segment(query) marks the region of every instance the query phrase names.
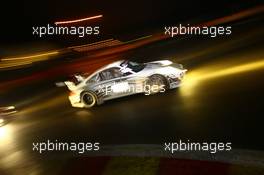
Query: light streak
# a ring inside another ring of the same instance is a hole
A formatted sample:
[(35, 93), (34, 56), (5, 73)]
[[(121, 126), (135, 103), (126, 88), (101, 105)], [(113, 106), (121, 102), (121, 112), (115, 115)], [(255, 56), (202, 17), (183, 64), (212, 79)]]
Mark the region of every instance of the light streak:
[(210, 67), (195, 71), (195, 70), (191, 72), (184, 77), (184, 80), (181, 88), (180, 89), (182, 95), (187, 96), (191, 95), (195, 89), (196, 86), (200, 83), (206, 80), (209, 81), (213, 79), (220, 78), (237, 74), (245, 73), (247, 72), (259, 70), (264, 68), (264, 59), (256, 61), (247, 63), (239, 64), (239, 65), (227, 68), (221, 68), (221, 67), (225, 67), (225, 64), (217, 69)]
[(89, 20), (95, 19), (103, 17), (103, 15), (96, 15), (98, 16), (94, 16), (80, 19), (65, 21), (61, 21), (55, 22), (55, 25), (64, 24), (76, 23)]
[(15, 109), (15, 107), (13, 106), (9, 106), (5, 107), (0, 107), (0, 111), (3, 110), (8, 110)]
[(219, 77), (226, 76), (234, 74), (242, 73), (250, 71), (257, 70), (263, 68), (264, 68), (264, 60), (260, 60), (262, 61), (258, 61), (250, 63), (243, 64), (229, 68), (224, 69), (217, 71), (213, 73), (210, 73), (199, 78), (202, 80), (204, 80)]
[(82, 45), (76, 46), (67, 47), (70, 49), (78, 48), (83, 47), (97, 45), (103, 43), (109, 42), (115, 40), (112, 38), (110, 39), (104, 40), (92, 43)]
[(1, 126), (4, 122), (4, 119), (0, 118), (0, 128)]
[(46, 56), (50, 56), (55, 55), (59, 53), (59, 51), (53, 51), (51, 52), (50, 52), (39, 54), (27, 56), (17, 57), (6, 58), (2, 58), (1, 61), (10, 61), (19, 60), (28, 59), (42, 57)]

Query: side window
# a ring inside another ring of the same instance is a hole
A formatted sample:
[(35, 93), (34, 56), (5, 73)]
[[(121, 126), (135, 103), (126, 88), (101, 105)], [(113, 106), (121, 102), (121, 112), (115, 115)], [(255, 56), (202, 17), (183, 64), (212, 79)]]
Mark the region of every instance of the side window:
[(87, 81), (87, 83), (96, 83), (101, 81), (101, 76), (100, 78), (99, 74), (97, 74), (92, 77), (92, 78)]
[(117, 68), (112, 68), (111, 73), (112, 71), (113, 78), (116, 78), (124, 76), (123, 75), (123, 74), (120, 70), (120, 68), (119, 68), (115, 67)]
[(116, 78), (123, 76), (123, 74), (120, 70), (120, 68), (116, 67), (115, 68), (111, 68), (103, 71), (99, 74), (101, 74), (102, 80), (108, 80)]

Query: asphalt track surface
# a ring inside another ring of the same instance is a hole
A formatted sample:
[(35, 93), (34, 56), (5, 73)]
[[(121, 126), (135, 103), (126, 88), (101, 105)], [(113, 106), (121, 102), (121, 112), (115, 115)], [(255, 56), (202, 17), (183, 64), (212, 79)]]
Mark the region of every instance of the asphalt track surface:
[[(264, 63), (263, 26), (258, 25), (258, 18), (235, 23), (232, 35), (215, 38), (182, 36), (177, 38), (158, 42), (138, 48), (123, 54), (114, 56), (118, 58), (128, 58), (143, 62), (162, 59), (167, 59), (183, 64), (188, 70), (182, 87), (168, 92), (150, 96), (136, 95), (109, 101), (102, 105), (91, 109), (84, 109), (72, 108), (67, 98), (69, 91), (65, 88), (58, 88), (53, 84), (57, 81), (53, 79), (33, 82), (27, 85), (23, 85), (1, 93), (1, 105), (15, 105), (18, 111), (5, 126), (1, 127), (0, 142), (0, 163), (3, 174), (16, 174), (20, 172), (34, 172), (38, 174), (45, 167), (59, 167), (59, 162), (49, 161), (58, 157), (63, 157), (62, 153), (42, 155), (32, 151), (32, 143), (49, 140), (91, 142), (99, 142), (103, 145), (130, 144), (164, 144), (164, 142), (175, 142), (188, 139), (193, 142), (232, 142), (232, 149), (264, 150), (263, 134), (264, 78)], [(13, 71), (14, 76), (17, 71)]]

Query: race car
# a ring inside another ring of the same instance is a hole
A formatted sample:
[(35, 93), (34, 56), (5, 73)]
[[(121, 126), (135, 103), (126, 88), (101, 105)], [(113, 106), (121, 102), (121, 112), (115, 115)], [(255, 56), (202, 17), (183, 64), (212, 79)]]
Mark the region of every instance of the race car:
[(156, 94), (154, 93), (164, 92), (169, 89), (173, 89), (179, 87), (187, 70), (183, 68), (181, 64), (174, 63), (168, 60), (164, 60), (145, 63), (139, 63), (127, 60), (119, 60), (103, 67), (90, 75), (86, 77), (84, 74), (74, 74), (74, 81), (66, 81), (64, 82), (70, 91), (69, 98), (70, 102), (73, 107), (88, 108), (101, 104), (108, 100), (126, 96), (141, 93), (147, 95)]

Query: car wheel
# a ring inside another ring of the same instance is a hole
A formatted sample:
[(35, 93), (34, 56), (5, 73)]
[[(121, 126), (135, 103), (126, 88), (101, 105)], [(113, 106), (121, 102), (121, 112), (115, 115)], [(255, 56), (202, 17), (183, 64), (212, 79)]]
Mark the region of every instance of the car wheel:
[[(160, 92), (165, 92), (163, 91), (167, 90), (168, 85), (166, 84), (168, 84), (165, 78), (161, 75), (156, 74), (151, 76), (150, 76), (147, 81), (146, 83), (147, 87), (146, 89), (149, 94), (154, 94)], [(154, 87), (155, 86), (157, 87)]]
[(81, 100), (84, 105), (85, 108), (89, 108), (93, 107), (96, 103), (97, 99), (95, 94), (92, 92), (86, 91), (82, 93), (81, 96)]

